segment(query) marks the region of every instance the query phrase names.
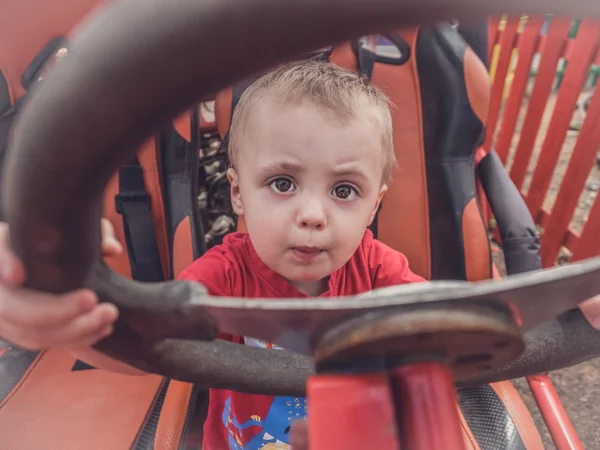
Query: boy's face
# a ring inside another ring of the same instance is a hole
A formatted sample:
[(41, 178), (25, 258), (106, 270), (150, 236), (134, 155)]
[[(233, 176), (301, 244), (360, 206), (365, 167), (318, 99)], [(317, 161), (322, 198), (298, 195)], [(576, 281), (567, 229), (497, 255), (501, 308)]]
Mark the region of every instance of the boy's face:
[(251, 240), (260, 258), (273, 270), (297, 286), (319, 282), (344, 265), (351, 257), (360, 243), (366, 228), (372, 222), (386, 187), (381, 184), (383, 158), (381, 146), (380, 130), (354, 120), (345, 123), (321, 111), (307, 100), (296, 105), (284, 106), (266, 99), (253, 109), (253, 114), (247, 123), (236, 160), (236, 168), (229, 171), (233, 206), (236, 213), (244, 216)]

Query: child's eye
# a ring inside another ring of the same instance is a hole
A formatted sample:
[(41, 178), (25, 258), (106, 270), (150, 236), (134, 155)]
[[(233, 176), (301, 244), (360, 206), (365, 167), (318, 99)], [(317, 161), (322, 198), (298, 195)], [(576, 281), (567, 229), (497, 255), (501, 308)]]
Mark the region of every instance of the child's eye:
[(339, 199), (344, 200), (352, 200), (358, 196), (357, 190), (353, 186), (345, 184), (347, 185), (338, 185), (333, 189), (332, 194)]
[(270, 187), (277, 192), (282, 193), (292, 192), (295, 188), (295, 187), (292, 181), (287, 178), (277, 178), (270, 183)]

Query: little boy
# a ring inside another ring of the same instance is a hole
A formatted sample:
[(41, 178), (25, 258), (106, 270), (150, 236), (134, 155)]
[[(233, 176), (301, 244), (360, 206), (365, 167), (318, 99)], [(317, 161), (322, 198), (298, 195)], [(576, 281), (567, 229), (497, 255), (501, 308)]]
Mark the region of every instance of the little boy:
[[(228, 235), (221, 246), (213, 248), (182, 273), (180, 278), (200, 282), (206, 286), (211, 295), (245, 297), (297, 297), (355, 295), (377, 288), (424, 280), (411, 272), (404, 256), (374, 239), (367, 227), (371, 224), (390, 180), (390, 172), (395, 161), (392, 140), (392, 124), (387, 99), (382, 92), (358, 75), (327, 63), (301, 62), (287, 65), (262, 77), (246, 90), (234, 112), (229, 138), (231, 198), (235, 213), (244, 219), (248, 232)], [(306, 417), (306, 399), (290, 397), (272, 397), (212, 389), (208, 416), (205, 427), (204, 449), (287, 448), (291, 422)], [(272, 344), (245, 337), (224, 335), (220, 338), (248, 345), (274, 348)]]
[[(245, 223), (248, 233), (234, 233), (226, 237), (223, 244), (210, 250), (182, 273), (179, 278), (202, 283), (213, 296), (261, 297), (295, 297), (355, 295), (378, 288), (424, 280), (411, 272), (404, 256), (374, 239), (368, 227), (372, 222), (388, 185), (395, 160), (392, 142), (392, 122), (387, 99), (382, 92), (360, 76), (330, 64), (306, 61), (286, 65), (262, 77), (245, 91), (234, 113), (229, 137), (231, 198), (234, 210)], [(208, 416), (205, 427), (204, 450), (288, 448), (291, 422), (306, 417), (306, 400), (302, 398), (254, 395), (212, 388)], [(95, 331), (104, 336), (117, 315), (100, 304), (106, 309), (98, 314)], [(272, 344), (247, 337), (223, 335), (220, 338), (246, 345), (273, 348)], [(74, 337), (65, 347), (75, 348), (90, 344), (91, 329), (82, 345)], [(9, 340), (14, 336), (2, 329), (0, 319), (0, 335)], [(86, 307), (84, 315), (94, 314), (94, 307)]]

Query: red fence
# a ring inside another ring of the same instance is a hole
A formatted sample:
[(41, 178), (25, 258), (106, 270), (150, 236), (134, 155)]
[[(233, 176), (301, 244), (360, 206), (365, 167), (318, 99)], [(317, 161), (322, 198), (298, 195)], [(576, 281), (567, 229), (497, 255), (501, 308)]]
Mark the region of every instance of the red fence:
[(582, 20), (575, 34), (572, 19), (553, 18), (548, 22), (545, 17), (509, 18), (504, 21), (493, 20), (490, 25), (490, 55), (494, 55), (493, 64), (493, 86), (486, 149), (494, 148), (508, 169), (512, 179), (521, 192), (540, 230), (542, 237), (542, 259), (545, 267), (554, 265), (560, 255), (572, 261), (600, 254), (600, 202), (595, 200), (600, 182), (600, 171), (597, 166), (597, 154), (600, 147), (600, 96), (595, 94), (600, 88), (600, 83), (595, 83), (600, 63), (598, 48), (600, 41), (600, 21)]

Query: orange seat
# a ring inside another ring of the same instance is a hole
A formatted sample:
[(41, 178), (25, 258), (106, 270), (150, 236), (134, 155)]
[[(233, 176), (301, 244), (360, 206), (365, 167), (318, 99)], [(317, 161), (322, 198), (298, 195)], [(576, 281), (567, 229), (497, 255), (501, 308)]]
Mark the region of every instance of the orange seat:
[[(0, 448), (59, 448), (65, 450), (96, 449), (158, 449), (165, 450), (182, 448), (195, 404), (205, 398), (205, 393), (191, 385), (155, 375), (136, 377), (107, 372), (84, 364), (63, 351), (29, 352), (10, 347), (0, 353)], [(204, 250), (204, 234), (197, 216), (197, 185), (191, 181), (196, 175), (198, 161), (196, 148), (192, 144), (192, 122), (188, 114), (176, 120), (171, 130), (146, 142), (137, 155), (139, 164), (124, 168), (112, 178), (105, 193), (104, 214), (114, 224), (118, 239), (127, 243), (127, 254), (107, 259), (108, 265), (125, 276), (135, 275), (139, 279), (158, 277), (172, 279)], [(10, 128), (23, 98), (55, 60), (57, 51), (61, 56), (71, 30), (100, 0), (61, 0), (46, 2), (24, 0), (5, 2), (0, 20), (0, 157), (6, 145)]]

